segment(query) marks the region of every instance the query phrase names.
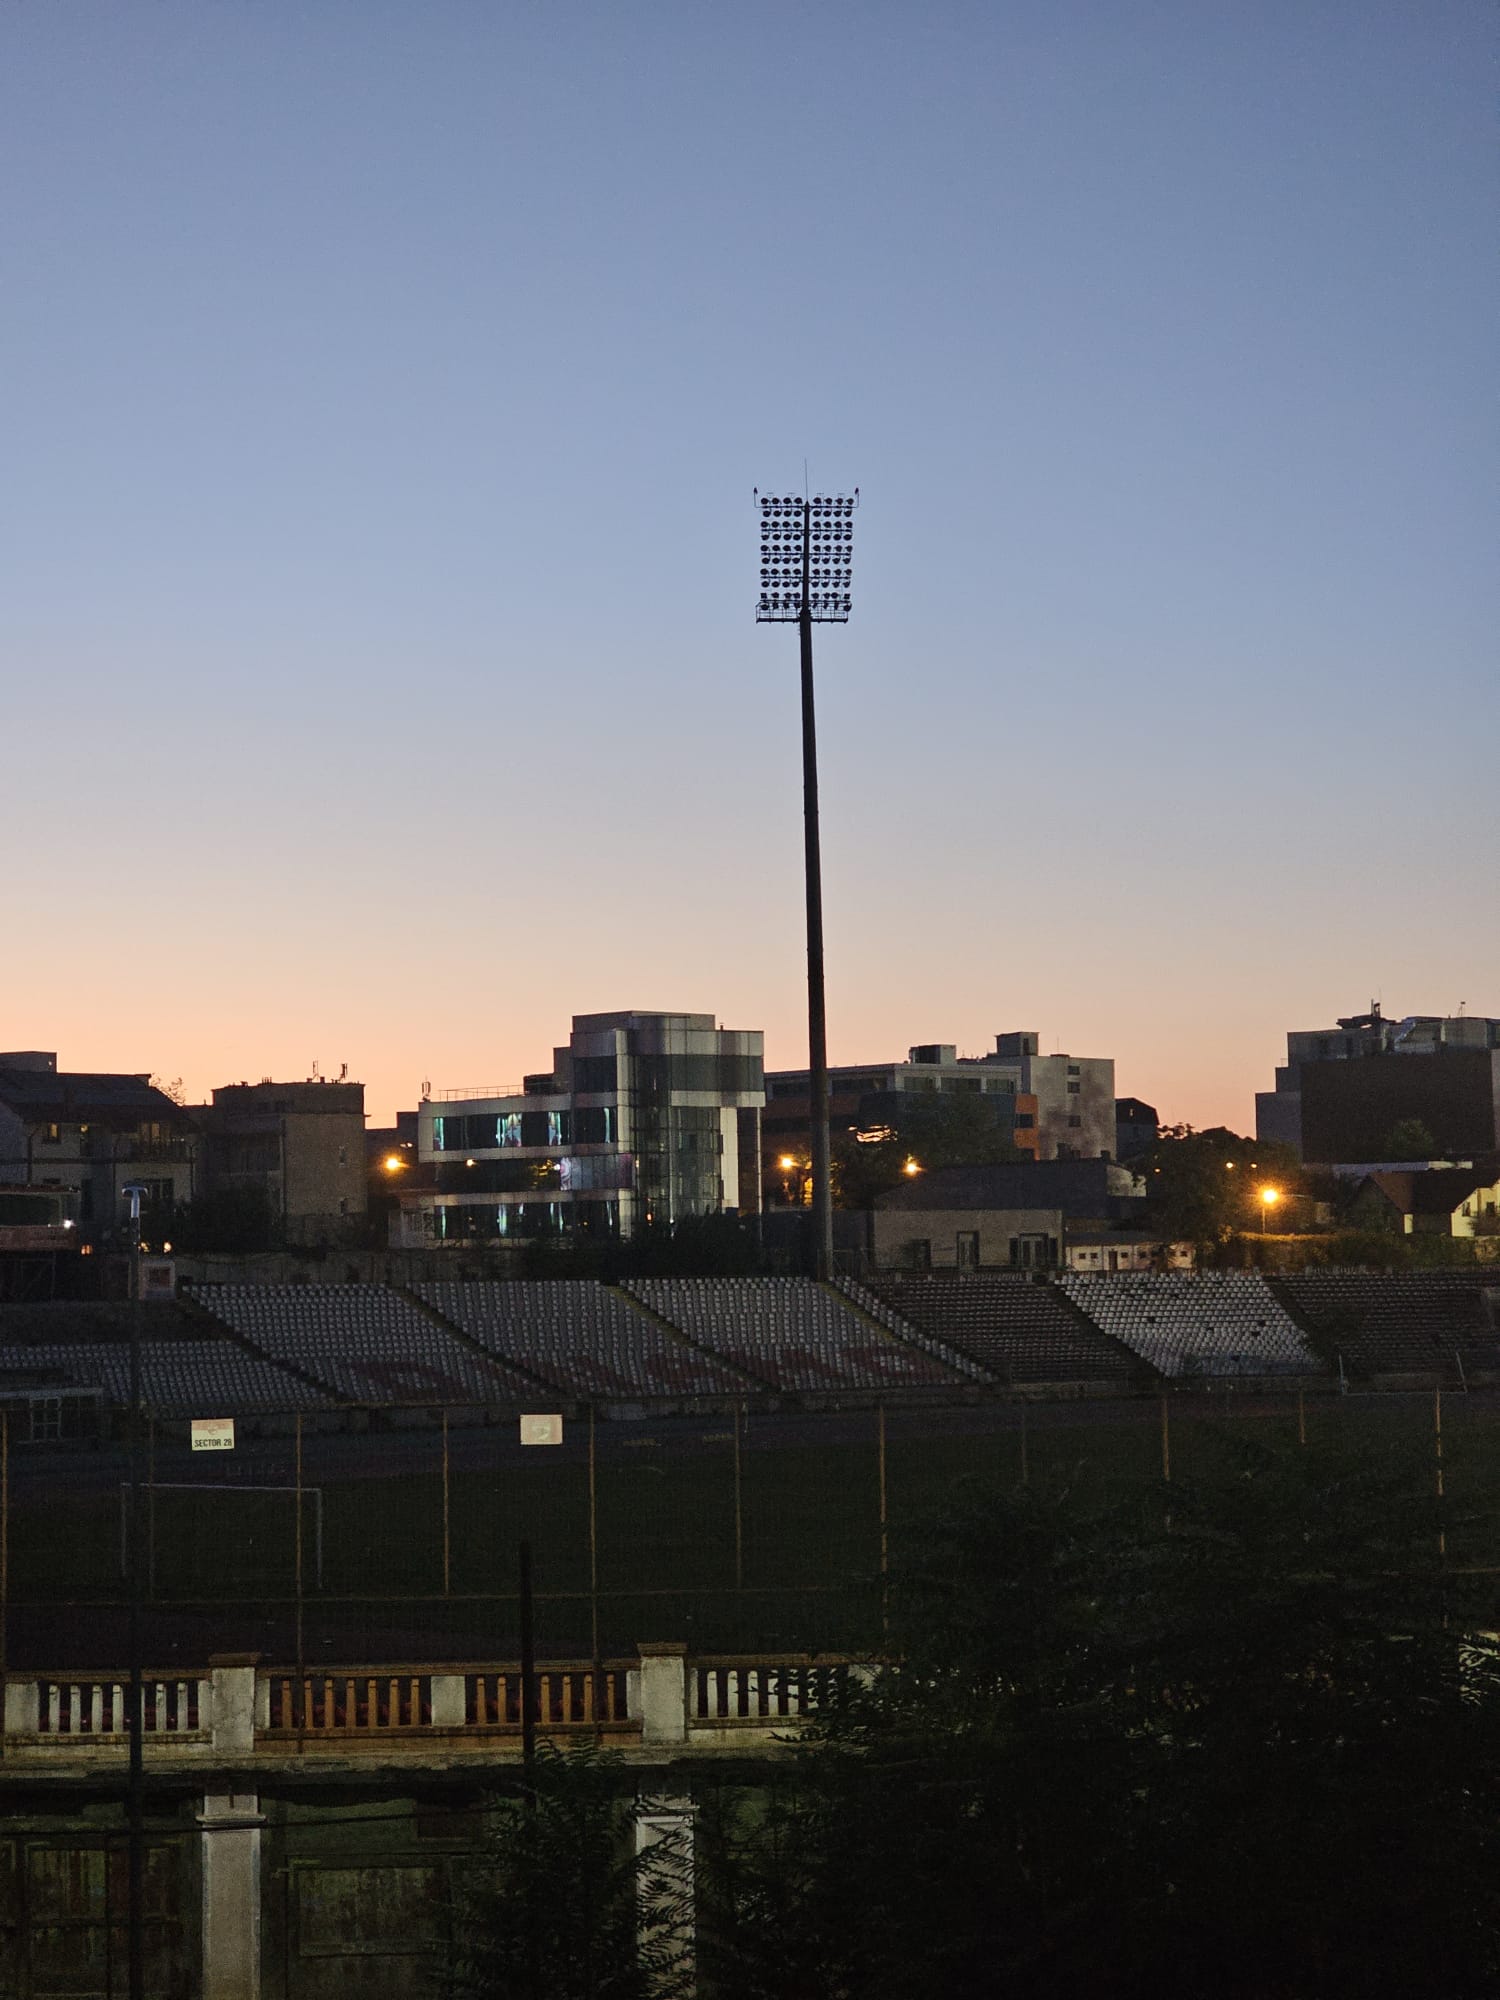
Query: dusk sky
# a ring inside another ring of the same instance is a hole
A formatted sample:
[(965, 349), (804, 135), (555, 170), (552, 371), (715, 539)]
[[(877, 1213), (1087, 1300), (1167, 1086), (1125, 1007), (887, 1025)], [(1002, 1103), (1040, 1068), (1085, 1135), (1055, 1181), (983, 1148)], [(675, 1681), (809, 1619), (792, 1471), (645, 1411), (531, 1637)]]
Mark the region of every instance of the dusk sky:
[(1117, 1062), (1117, 1084), (1175, 1120), (1248, 1126), (1289, 1029), (1365, 1008), (1500, 1014), (1496, 790), (1496, 12), (1488, 0), (1329, 0), (521, 6), (494, 0), (11, 0), (0, 15), (0, 672), (7, 862), (0, 1048), (56, 1048), (63, 1067), (154, 1071), (198, 1098), (222, 1082), (350, 1068), (378, 1122), (433, 1087), (509, 1084), (546, 1063), (575, 1011), (681, 1007), (764, 1032), (772, 1067), (806, 1063), (796, 632), (757, 625), (753, 488), (859, 489), (852, 622), (817, 635), (831, 1060), (870, 1061), (939, 1039), (979, 1054), (1002, 1029)]

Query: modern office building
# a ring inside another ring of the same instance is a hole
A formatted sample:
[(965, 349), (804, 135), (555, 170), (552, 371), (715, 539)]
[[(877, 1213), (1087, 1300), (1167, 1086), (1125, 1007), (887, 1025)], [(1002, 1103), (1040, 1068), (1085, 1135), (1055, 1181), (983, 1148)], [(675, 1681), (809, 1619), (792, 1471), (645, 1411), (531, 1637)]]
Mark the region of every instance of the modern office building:
[[(922, 1096), (969, 1096), (981, 1099), (1011, 1139), (1019, 1155), (1036, 1160), (1113, 1158), (1117, 1141), (1113, 1059), (1040, 1054), (1038, 1034), (1024, 1031), (997, 1035), (994, 1052), (978, 1057), (959, 1056), (955, 1045), (928, 1044), (912, 1046), (905, 1061), (830, 1067), (830, 1126), (836, 1132), (888, 1125), (899, 1129), (902, 1111)], [(806, 1070), (772, 1072), (766, 1077), (767, 1109), (763, 1127), (763, 1185), (772, 1199), (786, 1177), (780, 1158), (799, 1154), (810, 1139), (809, 1075)]]
[(530, 1240), (563, 1232), (629, 1236), (640, 1223), (665, 1223), (718, 1212), (755, 1212), (759, 1206), (760, 1111), (765, 1099), (762, 1033), (721, 1029), (711, 1015), (632, 1011), (574, 1017), (568, 1045), (555, 1050), (552, 1070), (526, 1077), (520, 1089), (424, 1098), (418, 1106), (418, 1164), (436, 1184), (402, 1191), (396, 1238), (402, 1245)]
[(1388, 1018), (1374, 1005), (1367, 1014), (1341, 1018), (1332, 1029), (1288, 1032), (1286, 1064), (1275, 1070), (1275, 1089), (1256, 1096), (1257, 1138), (1289, 1144), (1309, 1163), (1333, 1165), (1466, 1158), (1500, 1147), (1500, 1019), (1467, 1015)]

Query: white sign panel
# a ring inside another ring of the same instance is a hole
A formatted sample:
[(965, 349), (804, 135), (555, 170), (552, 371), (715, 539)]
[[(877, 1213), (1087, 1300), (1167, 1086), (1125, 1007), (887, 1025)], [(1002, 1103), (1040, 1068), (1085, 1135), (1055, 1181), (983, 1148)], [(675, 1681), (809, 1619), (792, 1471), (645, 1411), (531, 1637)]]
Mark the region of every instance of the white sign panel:
[(563, 1420), (560, 1414), (527, 1414), (520, 1417), (520, 1440), (523, 1445), (560, 1445), (562, 1441)]
[(234, 1422), (232, 1418), (196, 1419), (191, 1421), (191, 1447), (194, 1452), (201, 1451), (234, 1450), (235, 1446)]

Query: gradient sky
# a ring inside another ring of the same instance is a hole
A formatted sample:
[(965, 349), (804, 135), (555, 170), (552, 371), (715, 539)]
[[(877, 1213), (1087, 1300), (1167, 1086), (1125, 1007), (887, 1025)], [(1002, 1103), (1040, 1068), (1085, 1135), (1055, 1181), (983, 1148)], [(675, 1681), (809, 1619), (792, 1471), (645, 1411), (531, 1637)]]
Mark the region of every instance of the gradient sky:
[(187, 1088), (350, 1065), (377, 1120), (434, 1086), (510, 1083), (547, 1062), (573, 1011), (678, 1006), (765, 1031), (771, 1065), (806, 1061), (795, 632), (756, 626), (753, 487), (860, 488), (852, 623), (818, 635), (831, 1058), (863, 1062), (937, 1039), (977, 1054), (1004, 1028), (1117, 1062), (1117, 1083), (1176, 1119), (1249, 1125), (1287, 1030), (1365, 1007), (1500, 1013), (1495, 811), (1497, 14), (1487, 0), (1017, 1), (1013, 4), (505, 5), (496, 0), (11, 0), (0, 15), (0, 721), (6, 836), (0, 1047), (56, 1047), (66, 1068), (149, 1069)]

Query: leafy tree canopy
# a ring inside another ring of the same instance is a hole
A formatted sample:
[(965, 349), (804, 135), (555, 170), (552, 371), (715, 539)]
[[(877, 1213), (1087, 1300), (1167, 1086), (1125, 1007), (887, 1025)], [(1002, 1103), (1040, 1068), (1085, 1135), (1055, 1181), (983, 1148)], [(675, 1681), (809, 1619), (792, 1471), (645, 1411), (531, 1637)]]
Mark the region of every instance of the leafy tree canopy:
[(1500, 1980), (1500, 1680), (1475, 1591), (1440, 1567), (1430, 1464), (1265, 1449), (1228, 1440), (1218, 1476), (1105, 1501), (1071, 1490), (966, 1491), (907, 1548), (892, 1630), (902, 1661), (822, 1715), (818, 1736), (766, 1800), (720, 1797), (704, 1815), (703, 1959), (722, 2000), (965, 2000), (1011, 1992), (1042, 2000), (1109, 1994), (1112, 2000), (1327, 2000), (1422, 1994), (1477, 2000)]
[[(1167, 1239), (1209, 1244), (1222, 1242), (1237, 1229), (1260, 1229), (1264, 1219), (1260, 1190), (1274, 1186), (1283, 1201), (1301, 1190), (1301, 1167), (1292, 1148), (1275, 1142), (1263, 1143), (1218, 1127), (1196, 1132), (1189, 1124), (1164, 1127), (1157, 1141), (1136, 1166), (1145, 1179), (1152, 1223)], [(1279, 1204), (1271, 1213), (1284, 1222), (1288, 1210)]]

